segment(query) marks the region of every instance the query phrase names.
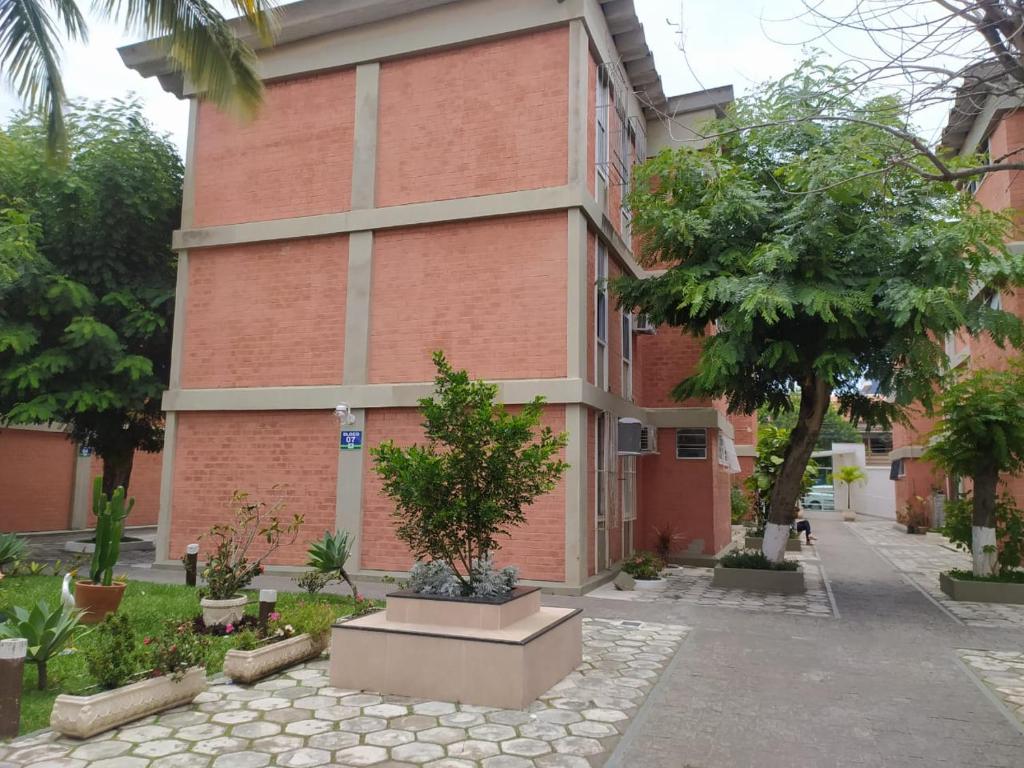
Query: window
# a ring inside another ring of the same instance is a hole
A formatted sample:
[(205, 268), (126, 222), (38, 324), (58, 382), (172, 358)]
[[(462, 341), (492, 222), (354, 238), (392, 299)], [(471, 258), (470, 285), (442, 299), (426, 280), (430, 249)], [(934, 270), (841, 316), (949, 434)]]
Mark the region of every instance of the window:
[(707, 431), (703, 428), (685, 428), (676, 430), (676, 459), (707, 459)]
[(633, 554), (634, 548), (636, 509), (636, 456), (631, 456), (622, 456), (621, 476), (622, 520), (623, 520), (622, 531), (623, 542), (622, 551), (623, 558)]
[(608, 289), (607, 285), (608, 267), (608, 259), (607, 248), (603, 242), (598, 240), (596, 262), (596, 286), (595, 319), (596, 338), (595, 353), (595, 383), (598, 388), (607, 390), (609, 385), (607, 344), (608, 336)]
[(602, 570), (607, 567), (608, 549), (607, 531), (608, 483), (608, 416), (603, 413), (598, 413), (596, 421), (595, 492), (595, 527), (596, 541), (595, 552), (597, 569)]
[(892, 461), (890, 469), (890, 480), (897, 480), (905, 477), (905, 467), (903, 459), (899, 459)]
[(601, 65), (598, 69), (596, 97), (596, 144), (595, 153), (597, 202), (603, 210), (607, 202), (609, 147), (609, 129), (608, 122), (611, 102), (610, 89), (610, 80), (607, 69)]
[(628, 199), (631, 188), (631, 179), (635, 153), (636, 137), (632, 125), (626, 123), (621, 133), (621, 145), (623, 172), (621, 203), (621, 226), (623, 240), (629, 243), (631, 235), (631, 211), (628, 204)]
[(621, 312), (622, 322), (622, 397), (628, 400), (632, 400), (632, 317), (629, 313)]
[(991, 289), (986, 289), (982, 295), (982, 301), (990, 308), (994, 310), (1000, 310), (1003, 308), (1002, 303), (1002, 297), (1001, 292)]

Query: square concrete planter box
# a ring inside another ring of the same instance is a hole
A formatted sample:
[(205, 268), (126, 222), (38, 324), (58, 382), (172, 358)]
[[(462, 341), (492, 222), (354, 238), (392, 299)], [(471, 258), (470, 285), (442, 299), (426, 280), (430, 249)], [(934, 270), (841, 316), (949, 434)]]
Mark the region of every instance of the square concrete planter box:
[(943, 572), (940, 576), (940, 587), (942, 592), (954, 600), (961, 601), (1018, 604), (1024, 604), (1024, 584), (1014, 583), (965, 580), (955, 578)]
[(250, 683), (278, 671), (310, 659), (320, 655), (326, 647), (329, 637), (328, 633), (316, 638), (306, 633), (277, 642), (271, 643), (252, 650), (229, 650), (225, 656), (223, 672), (235, 682)]
[(149, 715), (190, 702), (207, 688), (206, 670), (200, 666), (189, 670), (180, 680), (176, 681), (169, 677), (152, 678), (89, 696), (76, 696), (61, 694), (55, 700), (50, 719), (51, 728), (63, 735), (84, 739)]
[(787, 594), (801, 594), (806, 591), (803, 571), (801, 567), (794, 571), (785, 571), (761, 569), (727, 568), (719, 565), (714, 568), (712, 586), (716, 587), (754, 591)]
[[(746, 536), (744, 544), (745, 549), (761, 550), (763, 545), (763, 537)], [(788, 538), (785, 551), (792, 552), (798, 552), (802, 551), (802, 542), (800, 538)]]

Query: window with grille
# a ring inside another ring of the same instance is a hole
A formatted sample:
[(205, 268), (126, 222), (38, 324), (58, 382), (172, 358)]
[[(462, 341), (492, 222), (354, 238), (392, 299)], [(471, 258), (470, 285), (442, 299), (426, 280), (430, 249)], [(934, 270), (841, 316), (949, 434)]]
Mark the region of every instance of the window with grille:
[(632, 316), (628, 313), (622, 312), (622, 349), (621, 353), (622, 357), (622, 395), (624, 399), (632, 400)]
[(608, 390), (608, 355), (607, 351), (608, 331), (608, 289), (607, 285), (608, 267), (608, 255), (606, 245), (598, 240), (596, 260), (596, 281), (595, 326), (596, 341), (595, 348), (595, 383), (598, 388)]
[(703, 428), (684, 428), (676, 430), (676, 459), (707, 459), (707, 430)]

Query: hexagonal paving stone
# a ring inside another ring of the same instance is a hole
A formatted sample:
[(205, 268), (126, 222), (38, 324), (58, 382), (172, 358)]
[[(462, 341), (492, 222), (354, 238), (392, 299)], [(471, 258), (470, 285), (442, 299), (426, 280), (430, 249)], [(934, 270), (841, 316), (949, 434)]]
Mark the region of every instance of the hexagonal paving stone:
[(215, 714), (211, 717), (211, 722), (228, 725), (232, 725), (250, 722), (256, 719), (260, 716), (260, 712), (244, 709), (222, 712)]
[(318, 695), (311, 695), (295, 699), (292, 704), (293, 707), (316, 710), (332, 706), (337, 704), (337, 699), (333, 697)]
[(480, 713), (468, 712), (463, 711), (440, 716), (439, 721), (441, 725), (446, 726), (465, 728), (478, 725), (485, 723), (484, 715)]
[[(32, 763), (28, 768), (86, 768), (87, 764), (84, 760), (64, 757)], [(0, 765), (14, 765), (10, 763), (0, 762)]]
[(601, 722), (584, 720), (578, 723), (570, 724), (567, 728), (572, 735), (599, 738), (616, 735), (618, 732), (614, 725)]
[(144, 758), (120, 756), (120, 757), (109, 758), (97, 761), (91, 764), (89, 768), (146, 768), (149, 764), (149, 760)]
[(330, 752), (313, 748), (305, 747), (304, 747), (280, 754), (275, 759), (276, 764), (290, 768), (310, 768), (323, 765), (330, 761), (331, 757)]
[(559, 754), (546, 755), (535, 760), (535, 765), (539, 768), (592, 768), (591, 763), (585, 758), (573, 755)]
[(500, 745), (502, 752), (509, 754), (526, 757), (534, 757), (545, 754), (552, 751), (551, 746), (545, 742), (536, 739), (526, 738), (517, 738), (507, 741), (501, 742)]
[(408, 714), (408, 707), (395, 704), (383, 703), (364, 707), (363, 714), (368, 716), (381, 717), (387, 719), (403, 716)]
[(205, 713), (197, 711), (185, 711), (162, 715), (158, 720), (159, 724), (173, 728), (180, 728), (209, 721), (209, 715)]
[(517, 710), (497, 710), (499, 711), (489, 713), (485, 715), (488, 722), (511, 726), (518, 726), (528, 722), (532, 719), (528, 713)]
[(337, 725), (338, 729), (355, 733), (368, 733), (379, 730), (385, 729), (388, 725), (387, 721), (380, 718), (366, 717), (357, 717), (342, 721)]
[(349, 766), (367, 766), (376, 764), (382, 762), (388, 758), (388, 752), (384, 748), (375, 746), (363, 745), (359, 745), (340, 750), (335, 753), (335, 759), (344, 765)]
[(448, 752), (449, 756), (460, 758), (465, 758), (471, 760), (478, 760), (498, 754), (500, 750), (496, 742), (490, 741), (474, 740), (473, 739), (454, 743), (448, 746)]
[(228, 694), (226, 698), (229, 700), (244, 701), (249, 701), (265, 697), (265, 694), (258, 690), (246, 689), (241, 689)]
[(332, 705), (314, 711), (314, 717), (318, 719), (335, 721), (339, 721), (359, 716), (360, 712), (358, 707), (338, 705)]
[(576, 711), (561, 709), (550, 709), (535, 713), (537, 720), (558, 725), (567, 725), (581, 720), (582, 716)]
[(501, 755), (484, 759), (481, 763), (482, 768), (533, 768), (533, 764), (530, 761), (523, 758), (510, 755)]
[(471, 761), (453, 758), (449, 757), (427, 763), (424, 768), (476, 768), (476, 764)]
[(551, 723), (540, 721), (536, 721), (524, 725), (520, 727), (519, 732), (520, 736), (548, 741), (553, 741), (553, 740), (568, 735), (565, 727)]
[(297, 709), (289, 706), (287, 708), (274, 710), (267, 712), (264, 716), (265, 720), (281, 724), (285, 724), (308, 718), (310, 714), (308, 710)]
[(304, 668), (294, 668), (284, 674), (288, 677), (299, 680), (318, 676), (321, 674), (319, 670)]
[(412, 732), (392, 729), (388, 729), (367, 734), (365, 738), (366, 743), (377, 746), (386, 747), (393, 747), (413, 741), (416, 737)]
[(212, 738), (223, 735), (226, 731), (226, 727), (220, 725), (209, 723), (205, 723), (186, 727), (178, 730), (174, 734), (176, 738), (197, 742), (206, 739)]
[(347, 706), (362, 707), (380, 704), (384, 701), (381, 695), (359, 693), (358, 694), (343, 696), (340, 700), (341, 704)]
[(421, 715), (407, 715), (407, 716), (392, 719), (389, 724), (391, 728), (416, 732), (438, 726), (438, 721), (436, 717)]
[(212, 764), (212, 768), (262, 768), (268, 765), (271, 758), (269, 754), (259, 752), (245, 751), (221, 755), (216, 758)]
[(197, 742), (192, 749), (199, 754), (218, 755), (230, 752), (244, 750), (248, 745), (246, 740), (234, 737), (224, 736), (217, 737)]
[(307, 746), (330, 751), (342, 749), (359, 744), (361, 737), (357, 734), (340, 731), (331, 731), (326, 733), (320, 734), (310, 737), (307, 741)]
[(268, 697), (255, 700), (248, 703), (248, 708), (259, 711), (267, 711), (286, 708), (292, 705), (289, 699), (277, 696), (270, 696)]
[(432, 716), (438, 716), (452, 713), (456, 711), (456, 707), (453, 703), (431, 701), (418, 703), (413, 706), (413, 713), (418, 714)]
[(303, 685), (282, 689), (274, 692), (274, 696), (294, 700), (309, 697), (316, 694), (316, 689), (310, 686)]
[(176, 739), (160, 739), (140, 744), (133, 750), (133, 754), (144, 757), (154, 758), (188, 750), (190, 745), (186, 742)]
[(212, 758), (207, 756), (186, 752), (157, 759), (152, 762), (150, 768), (207, 768)]
[(475, 726), (468, 729), (468, 735), (474, 739), (489, 741), (500, 741), (515, 738), (516, 734), (515, 729), (507, 725), (489, 724)]
[(266, 691), (274, 691), (294, 686), (293, 680), (282, 678), (273, 678), (268, 680), (264, 680), (254, 685), (253, 688), (257, 690)]
[(393, 760), (417, 764), (422, 764), (445, 756), (445, 750), (440, 744), (417, 742), (413, 742), (396, 747), (391, 750)]
[(585, 710), (582, 713), (586, 719), (601, 722), (617, 722), (627, 719), (627, 715), (621, 711), (615, 710), (598, 708)]
[(165, 726), (155, 725), (145, 725), (136, 727), (122, 729), (116, 734), (115, 738), (121, 741), (125, 741), (135, 743), (140, 743), (153, 740), (166, 738), (170, 736), (172, 732), (171, 728)]
[(254, 721), (256, 722), (244, 723), (232, 727), (230, 731), (231, 735), (241, 738), (254, 739), (270, 736), (280, 733), (282, 729), (281, 725), (272, 722), (260, 721)]
[(444, 727), (437, 727), (420, 732), (415, 736), (419, 741), (434, 743), (443, 745), (466, 739), (467, 735), (466, 731), (460, 728)]
[(129, 743), (111, 740), (106, 741), (90, 742), (76, 748), (71, 753), (72, 757), (83, 759), (91, 761), (120, 755), (127, 751), (133, 746)]
[(303, 739), (299, 737), (282, 735), (276, 735), (258, 739), (252, 742), (251, 747), (253, 750), (275, 754), (281, 753), (303, 747)]
[(286, 725), (284, 729), (285, 733), (301, 736), (310, 736), (326, 732), (330, 730), (334, 727), (334, 723), (330, 721), (311, 719), (306, 719), (293, 722)]
[(601, 753), (604, 749), (601, 743), (595, 739), (577, 736), (570, 736), (553, 741), (552, 745), (557, 753), (581, 756), (595, 755)]

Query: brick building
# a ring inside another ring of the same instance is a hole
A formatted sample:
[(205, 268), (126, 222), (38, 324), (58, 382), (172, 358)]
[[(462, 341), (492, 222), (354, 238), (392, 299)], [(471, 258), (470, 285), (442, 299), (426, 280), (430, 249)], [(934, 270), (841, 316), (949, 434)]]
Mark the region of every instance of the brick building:
[[(557, 489), (537, 502), (498, 558), (520, 566), (525, 580), (577, 591), (597, 582), (632, 549), (654, 549), (659, 531), (673, 534), (673, 549), (690, 556), (714, 556), (730, 542), (728, 455), (733, 447), (749, 465), (755, 426), (753, 418), (729, 418), (721, 402), (674, 402), (669, 391), (695, 365), (700, 343), (669, 329), (649, 329), (618, 309), (599, 281), (606, 276), (646, 274), (634, 259), (629, 212), (621, 203), (634, 164), (660, 149), (699, 141), (695, 128), (733, 98), (730, 86), (666, 99), (631, 0), (330, 0), (307, 0), (281, 8), (278, 45), (257, 51), (267, 93), (259, 117), (245, 124), (198, 99), (152, 41), (121, 49), (125, 63), (191, 103), (182, 227), (174, 238), (180, 257), (159, 519), (158, 560), (173, 560), (223, 513), (235, 487), (266, 497), (278, 483), (291, 511), (304, 513), (307, 536), (276, 557), (280, 566), (302, 563), (307, 540), (340, 527), (355, 534), (352, 570), (368, 575), (407, 571), (411, 557), (393, 533), (392, 504), (382, 496), (366, 449), (388, 438), (405, 444), (421, 438), (416, 400), (431, 392), (431, 350), (443, 349), (454, 366), (498, 383), (503, 401), (512, 405), (545, 395), (545, 422), (570, 435), (564, 457), (571, 467)], [(616, 446), (619, 418), (648, 425), (643, 455), (620, 455)], [(350, 405), (364, 449), (340, 451), (335, 405)]]
[[(983, 86), (973, 86), (961, 90), (942, 135), (941, 145), (952, 154), (967, 155), (981, 152), (993, 157), (1013, 159), (1014, 153), (1024, 152), (1024, 116), (1018, 103), (1009, 97), (978, 92)], [(921, 457), (936, 421), (918, 410), (908, 426), (896, 425), (893, 430), (893, 450), (889, 457), (895, 464), (897, 509), (901, 509), (916, 496), (924, 499), (936, 511), (940, 522), (942, 501), (957, 495), (959, 491), (943, 473)], [(945, 342), (950, 368), (955, 371), (968, 371), (981, 368), (1005, 369), (1008, 359), (1017, 353), (1008, 348), (1002, 350), (987, 335), (973, 340), (965, 335), (951, 335)], [(980, 204), (992, 210), (1024, 210), (1024, 178), (1017, 172), (989, 173), (971, 185), (971, 189)], [(1024, 298), (1018, 293), (998, 293), (980, 286), (981, 295), (994, 306), (1024, 317)], [(1018, 505), (1024, 506), (1024, 478), (1004, 478), (1004, 487), (1016, 497)], [(1024, 240), (1018, 228), (1012, 235), (1011, 249), (1024, 248)]]

